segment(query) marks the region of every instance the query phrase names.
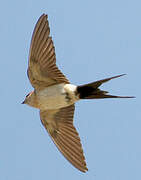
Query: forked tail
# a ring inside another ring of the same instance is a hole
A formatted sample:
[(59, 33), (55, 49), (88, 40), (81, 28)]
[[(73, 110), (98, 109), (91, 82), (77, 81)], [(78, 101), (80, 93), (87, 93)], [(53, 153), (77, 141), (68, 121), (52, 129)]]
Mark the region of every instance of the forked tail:
[(111, 98), (134, 98), (134, 96), (118, 96), (107, 94), (109, 92), (101, 90), (98, 88), (104, 83), (112, 79), (120, 77), (126, 74), (121, 74), (123, 75), (119, 75), (112, 77), (97, 81), (87, 84), (78, 86), (77, 88), (77, 92), (79, 96), (80, 99), (96, 99)]

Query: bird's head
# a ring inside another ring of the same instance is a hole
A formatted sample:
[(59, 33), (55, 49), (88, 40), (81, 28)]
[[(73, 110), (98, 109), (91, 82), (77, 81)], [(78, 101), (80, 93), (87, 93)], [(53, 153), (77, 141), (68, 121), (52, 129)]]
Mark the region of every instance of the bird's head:
[(26, 95), (25, 100), (21, 103), (24, 104), (28, 104), (29, 106), (33, 106), (34, 108), (35, 104), (34, 106), (35, 102), (35, 98), (34, 91), (30, 92), (30, 93)]

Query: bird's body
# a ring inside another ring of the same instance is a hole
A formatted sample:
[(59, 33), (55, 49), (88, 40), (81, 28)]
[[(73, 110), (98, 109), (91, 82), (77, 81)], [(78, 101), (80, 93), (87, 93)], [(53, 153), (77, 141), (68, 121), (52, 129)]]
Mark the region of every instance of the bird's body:
[(29, 57), (28, 71), (28, 76), (31, 83), (34, 89), (35, 90), (27, 95), (23, 103), (23, 104), (27, 104), (40, 110), (40, 115), (41, 121), (59, 150), (69, 162), (82, 172), (86, 172), (88, 170), (87, 168), (83, 151), (79, 136), (73, 124), (73, 118), (75, 106), (75, 102), (81, 99), (92, 99), (115, 98), (131, 98), (128, 96), (117, 96), (106, 94), (109, 92), (98, 89), (102, 84), (112, 79), (120, 77), (121, 75), (116, 76), (97, 81), (87, 84), (78, 86), (71, 84), (68, 80), (58, 68), (56, 65), (55, 49), (53, 43), (52, 38), (49, 36), (50, 32), (49, 24), (47, 19), (47, 15), (43, 14), (39, 19), (35, 27), (32, 38), (31, 43)]
[[(57, 109), (69, 106), (73, 104), (78, 100), (78, 96), (75, 94), (76, 90), (76, 86), (71, 84), (67, 84), (61, 83), (62, 84), (58, 84), (47, 87), (41, 90), (37, 90), (33, 92), (34, 94), (33, 99), (37, 98), (36, 99), (36, 108), (40, 109), (41, 110), (48, 110)], [(34, 104), (29, 104), (29, 105), (34, 107)]]

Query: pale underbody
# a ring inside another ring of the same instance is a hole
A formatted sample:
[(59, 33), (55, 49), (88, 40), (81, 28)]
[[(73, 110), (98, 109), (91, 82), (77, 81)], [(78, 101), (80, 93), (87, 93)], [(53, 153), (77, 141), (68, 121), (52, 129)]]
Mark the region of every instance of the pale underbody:
[[(30, 103), (27, 103), (31, 106), (35, 107), (35, 103), (36, 105), (36, 108), (40, 108), (38, 109), (43, 110), (57, 109), (69, 106), (73, 104), (80, 99), (76, 95), (76, 88), (77, 86), (71, 84), (67, 84), (61, 83), (56, 85), (50, 86), (42, 90), (37, 90), (32, 93), (34, 94), (31, 94), (31, 99)], [(33, 102), (31, 101), (35, 99), (36, 99), (36, 103)]]

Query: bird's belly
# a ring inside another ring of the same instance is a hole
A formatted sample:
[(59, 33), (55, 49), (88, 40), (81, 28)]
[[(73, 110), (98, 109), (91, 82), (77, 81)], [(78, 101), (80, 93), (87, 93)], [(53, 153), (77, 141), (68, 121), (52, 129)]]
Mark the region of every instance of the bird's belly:
[(64, 86), (64, 84), (58, 84), (60, 85), (55, 85), (48, 87), (47, 88), (43, 90), (38, 92), (37, 95), (39, 109), (43, 110), (52, 109), (57, 109), (68, 106), (74, 103), (72, 102), (71, 101), (67, 96), (68, 95), (65, 91)]

